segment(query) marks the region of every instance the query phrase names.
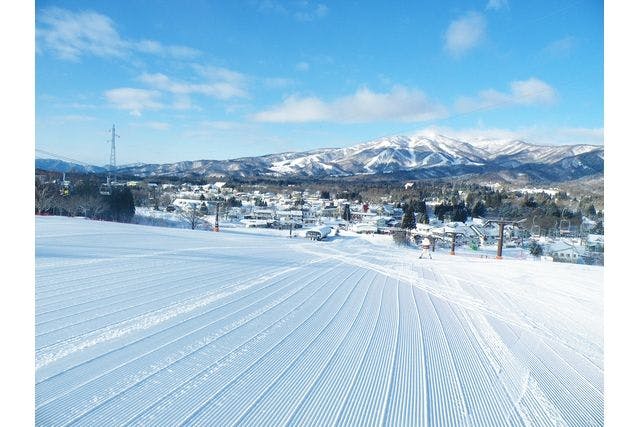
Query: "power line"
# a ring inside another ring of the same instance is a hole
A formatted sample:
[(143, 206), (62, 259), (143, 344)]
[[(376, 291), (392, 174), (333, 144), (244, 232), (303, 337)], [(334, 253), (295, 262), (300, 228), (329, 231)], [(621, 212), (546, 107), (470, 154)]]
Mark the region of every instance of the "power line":
[(39, 153), (53, 157), (55, 159), (68, 161), (79, 164), (83, 166), (92, 167), (97, 167), (94, 165), (92, 165), (82, 161), (65, 156), (48, 151), (36, 148), (35, 151)]

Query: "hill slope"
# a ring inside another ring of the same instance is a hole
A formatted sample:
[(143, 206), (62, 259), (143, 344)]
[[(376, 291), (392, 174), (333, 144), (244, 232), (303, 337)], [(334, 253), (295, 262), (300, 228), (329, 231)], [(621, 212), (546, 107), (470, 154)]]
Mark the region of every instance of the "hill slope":
[(578, 265), (456, 257), (438, 250), (431, 261), (417, 259), (418, 252), (347, 236), (318, 242), (225, 229), (221, 233), (160, 228), (55, 217), (37, 217), (36, 222), (36, 373), (36, 425), (184, 425), (281, 425), (285, 424), (356, 425), (563, 425), (603, 425), (603, 268)]

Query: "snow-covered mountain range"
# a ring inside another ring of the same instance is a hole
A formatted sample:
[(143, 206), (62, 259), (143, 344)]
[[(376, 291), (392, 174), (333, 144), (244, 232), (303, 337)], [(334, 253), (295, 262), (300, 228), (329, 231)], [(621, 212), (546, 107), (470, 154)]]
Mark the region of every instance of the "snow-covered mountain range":
[(203, 177), (224, 176), (249, 177), (253, 176), (322, 178), (347, 176), (391, 174), (413, 179), (438, 178), (509, 171), (513, 173), (526, 174), (533, 180), (561, 181), (575, 179), (604, 172), (604, 150), (602, 146), (586, 145), (533, 145), (520, 140), (492, 139), (477, 139), (464, 141), (437, 134), (416, 136), (399, 136), (387, 137), (350, 147), (318, 149), (304, 152), (291, 152), (226, 160), (208, 160), (188, 161), (166, 164), (137, 164), (119, 168), (118, 173), (143, 177), (176, 176), (199, 176)]

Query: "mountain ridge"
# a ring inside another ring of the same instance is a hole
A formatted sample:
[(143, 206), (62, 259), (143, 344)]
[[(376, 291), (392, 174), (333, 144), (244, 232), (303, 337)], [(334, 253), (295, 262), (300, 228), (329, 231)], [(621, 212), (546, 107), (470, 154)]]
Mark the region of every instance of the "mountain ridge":
[(413, 179), (445, 178), (469, 174), (481, 174), (505, 170), (529, 175), (535, 181), (556, 180), (571, 180), (604, 172), (604, 146), (582, 144), (570, 145), (538, 145), (519, 140), (482, 138), (469, 141), (465, 141), (438, 134), (386, 137), (344, 148), (323, 148), (300, 152), (287, 152), (224, 160), (200, 160), (158, 164), (136, 164), (119, 167), (117, 173), (141, 177), (186, 176), (216, 177), (227, 176), (242, 178), (249, 177), (270, 177), (277, 178), (296, 177), (333, 178), (338, 177), (395, 174), (399, 173)]

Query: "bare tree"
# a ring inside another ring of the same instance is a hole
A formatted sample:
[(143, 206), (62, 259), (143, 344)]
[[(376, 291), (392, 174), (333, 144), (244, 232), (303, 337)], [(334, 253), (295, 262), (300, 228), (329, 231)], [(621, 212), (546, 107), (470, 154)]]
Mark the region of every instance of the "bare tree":
[(108, 209), (108, 205), (105, 200), (97, 195), (88, 193), (78, 197), (77, 203), (78, 208), (82, 211), (85, 217), (90, 218), (94, 218), (98, 217)]
[(57, 195), (56, 189), (53, 185), (39, 182), (41, 181), (36, 180), (35, 185), (35, 205), (36, 213), (41, 214), (48, 211), (54, 207), (55, 200)]
[(203, 219), (204, 215), (197, 203), (191, 203), (188, 207), (184, 208), (180, 213), (181, 218), (185, 219), (190, 226), (192, 230), (196, 229), (199, 225), (203, 225), (208, 223)]
[(171, 205), (175, 199), (175, 194), (168, 192), (164, 192), (157, 196), (156, 195), (156, 200), (159, 196), (159, 202), (160, 206), (164, 206), (165, 207)]
[(78, 213), (78, 204), (74, 197), (59, 195), (56, 200), (57, 207), (59, 208), (61, 215), (74, 216)]

